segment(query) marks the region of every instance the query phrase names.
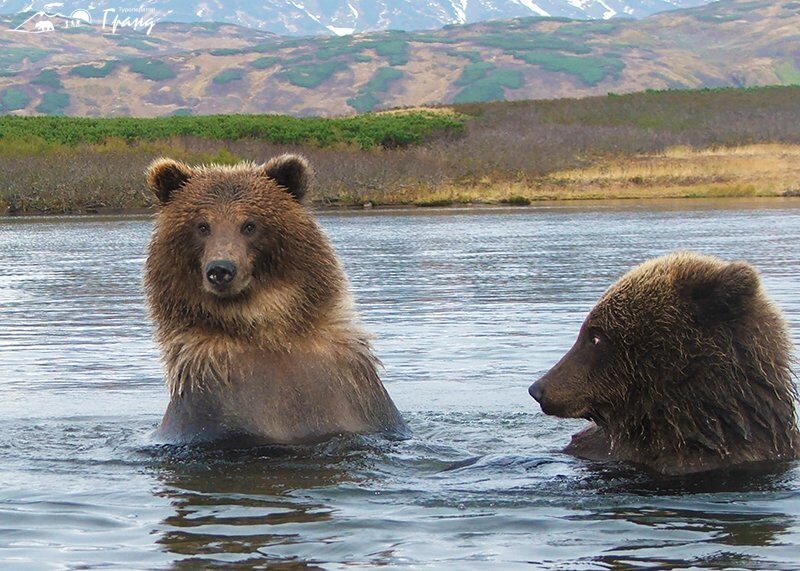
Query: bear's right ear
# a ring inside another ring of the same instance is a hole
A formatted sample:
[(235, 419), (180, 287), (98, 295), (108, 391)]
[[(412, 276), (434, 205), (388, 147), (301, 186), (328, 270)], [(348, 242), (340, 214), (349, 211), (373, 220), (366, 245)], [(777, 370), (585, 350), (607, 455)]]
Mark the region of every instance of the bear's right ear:
[(154, 194), (162, 206), (167, 204), (172, 198), (175, 191), (181, 187), (190, 179), (193, 174), (191, 168), (181, 162), (165, 158), (161, 158), (153, 161), (147, 170), (147, 184), (149, 188)]
[(737, 318), (744, 313), (748, 303), (759, 289), (760, 281), (758, 274), (754, 267), (745, 262), (738, 261), (729, 263), (720, 268), (698, 270), (696, 274), (686, 276), (680, 286), (680, 290), (683, 296), (695, 306), (697, 314), (704, 322), (719, 322)]

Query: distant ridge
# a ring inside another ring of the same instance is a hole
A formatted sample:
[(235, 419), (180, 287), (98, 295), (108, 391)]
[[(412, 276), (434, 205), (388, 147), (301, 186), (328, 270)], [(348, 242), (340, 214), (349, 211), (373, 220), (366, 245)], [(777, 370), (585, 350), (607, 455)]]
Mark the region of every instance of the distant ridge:
[(409, 31), (438, 28), (445, 25), (471, 23), (492, 19), (506, 19), (531, 16), (565, 17), (579, 19), (607, 19), (616, 17), (641, 18), (657, 12), (706, 5), (710, 0), (424, 0), (408, 0), (400, 2), (396, 0), (237, 0), (221, 2), (204, 2), (181, 0), (96, 0), (92, 2), (81, 0), (67, 0), (55, 3), (44, 0), (0, 0), (0, 13), (11, 14), (27, 11), (51, 11), (54, 6), (64, 15), (91, 7), (97, 19), (104, 10), (114, 10), (117, 14), (133, 17), (156, 13), (161, 20), (187, 23), (212, 21), (234, 24), (285, 35), (343, 34), (394, 29), (401, 29)]
[(461, 25), (430, 32), (380, 32), (341, 37), (288, 38), (229, 24), (156, 23), (151, 34), (122, 27), (115, 35), (100, 29), (97, 23), (35, 34), (14, 32), (20, 18), (0, 21), (0, 77), (0, 112), (20, 114), (64, 114), (80, 116), (146, 116), (224, 113), (281, 113), (295, 115), (340, 115), (397, 107), (480, 101), (577, 97), (658, 89), (800, 84), (800, 0), (725, 0), (702, 7), (662, 13), (640, 20), (579, 21), (566, 19), (528, 18)]

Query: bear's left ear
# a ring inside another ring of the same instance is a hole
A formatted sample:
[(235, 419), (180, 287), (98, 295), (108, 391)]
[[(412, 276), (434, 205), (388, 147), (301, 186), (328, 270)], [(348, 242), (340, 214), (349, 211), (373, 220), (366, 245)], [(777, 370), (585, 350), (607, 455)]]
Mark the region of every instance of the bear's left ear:
[(738, 261), (729, 263), (720, 268), (698, 269), (697, 273), (685, 276), (678, 285), (680, 292), (685, 299), (694, 305), (698, 316), (704, 321), (718, 322), (736, 318), (743, 313), (748, 303), (758, 291), (760, 280), (757, 272), (754, 267), (745, 262)]
[(301, 156), (292, 154), (285, 154), (273, 158), (263, 165), (262, 170), (262, 174), (274, 180), (299, 202), (302, 201), (308, 189), (311, 172), (310, 166), (305, 158)]

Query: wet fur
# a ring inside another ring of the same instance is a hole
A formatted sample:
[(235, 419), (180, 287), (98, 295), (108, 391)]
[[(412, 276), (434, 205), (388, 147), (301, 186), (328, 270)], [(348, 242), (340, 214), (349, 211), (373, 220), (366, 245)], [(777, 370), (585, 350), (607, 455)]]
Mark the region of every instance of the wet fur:
[(742, 262), (727, 263), (712, 257), (683, 252), (648, 261), (625, 275), (604, 294), (587, 318), (581, 333), (601, 330), (610, 349), (598, 363), (586, 368), (566, 362), (557, 365), (564, 374), (545, 376), (551, 400), (573, 404), (560, 415), (592, 418), (596, 424), (576, 434), (566, 451), (584, 458), (626, 460), (660, 473), (686, 473), (767, 460), (790, 460), (800, 456), (800, 442), (795, 415), (796, 392), (791, 374), (791, 344), (783, 317), (764, 292), (754, 268)]
[[(308, 166), (302, 158), (286, 155), (259, 166), (247, 163), (229, 167), (191, 167), (166, 159), (154, 162), (148, 173), (148, 183), (161, 204), (148, 252), (144, 284), (165, 367), (170, 403), (158, 432), (160, 439), (180, 443), (218, 440), (287, 443), (318, 441), (335, 434), (403, 431), (404, 424), (377, 375), (378, 362), (371, 350), (368, 336), (358, 325), (343, 270), (328, 241), (301, 202), (308, 182)], [(235, 229), (244, 221), (254, 221), (260, 232), (250, 240), (233, 231), (223, 245), (249, 270), (243, 290), (229, 297), (217, 296), (204, 289), (203, 258), (208, 242), (198, 236), (196, 229), (200, 219), (214, 228), (226, 226)]]

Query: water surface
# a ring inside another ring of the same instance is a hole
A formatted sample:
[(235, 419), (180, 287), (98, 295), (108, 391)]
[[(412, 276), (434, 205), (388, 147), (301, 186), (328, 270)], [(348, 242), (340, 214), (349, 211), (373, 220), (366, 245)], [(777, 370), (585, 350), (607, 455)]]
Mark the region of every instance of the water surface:
[(8, 569), (262, 567), (268, 564), (296, 569), (349, 567), (607, 569), (683, 567), (707, 568), (796, 569), (800, 566), (800, 465), (783, 466), (769, 472), (730, 472), (698, 477), (655, 480), (619, 465), (580, 462), (558, 451), (585, 422), (546, 418), (527, 394), (527, 386), (570, 348), (583, 317), (606, 287), (635, 263), (680, 247), (752, 262), (760, 268), (767, 290), (787, 314), (795, 343), (800, 342), (800, 201), (686, 201), (675, 203), (592, 204), (489, 211), (465, 210), (320, 214), (320, 220), (345, 263), (361, 315), (376, 336), (376, 348), (385, 365), (384, 382), (415, 433), (409, 441), (385, 442), (362, 438), (337, 440), (311, 448), (218, 453), (156, 447), (148, 439), (168, 401), (140, 290), (142, 268), (151, 222), (144, 218), (0, 219), (0, 567)]

